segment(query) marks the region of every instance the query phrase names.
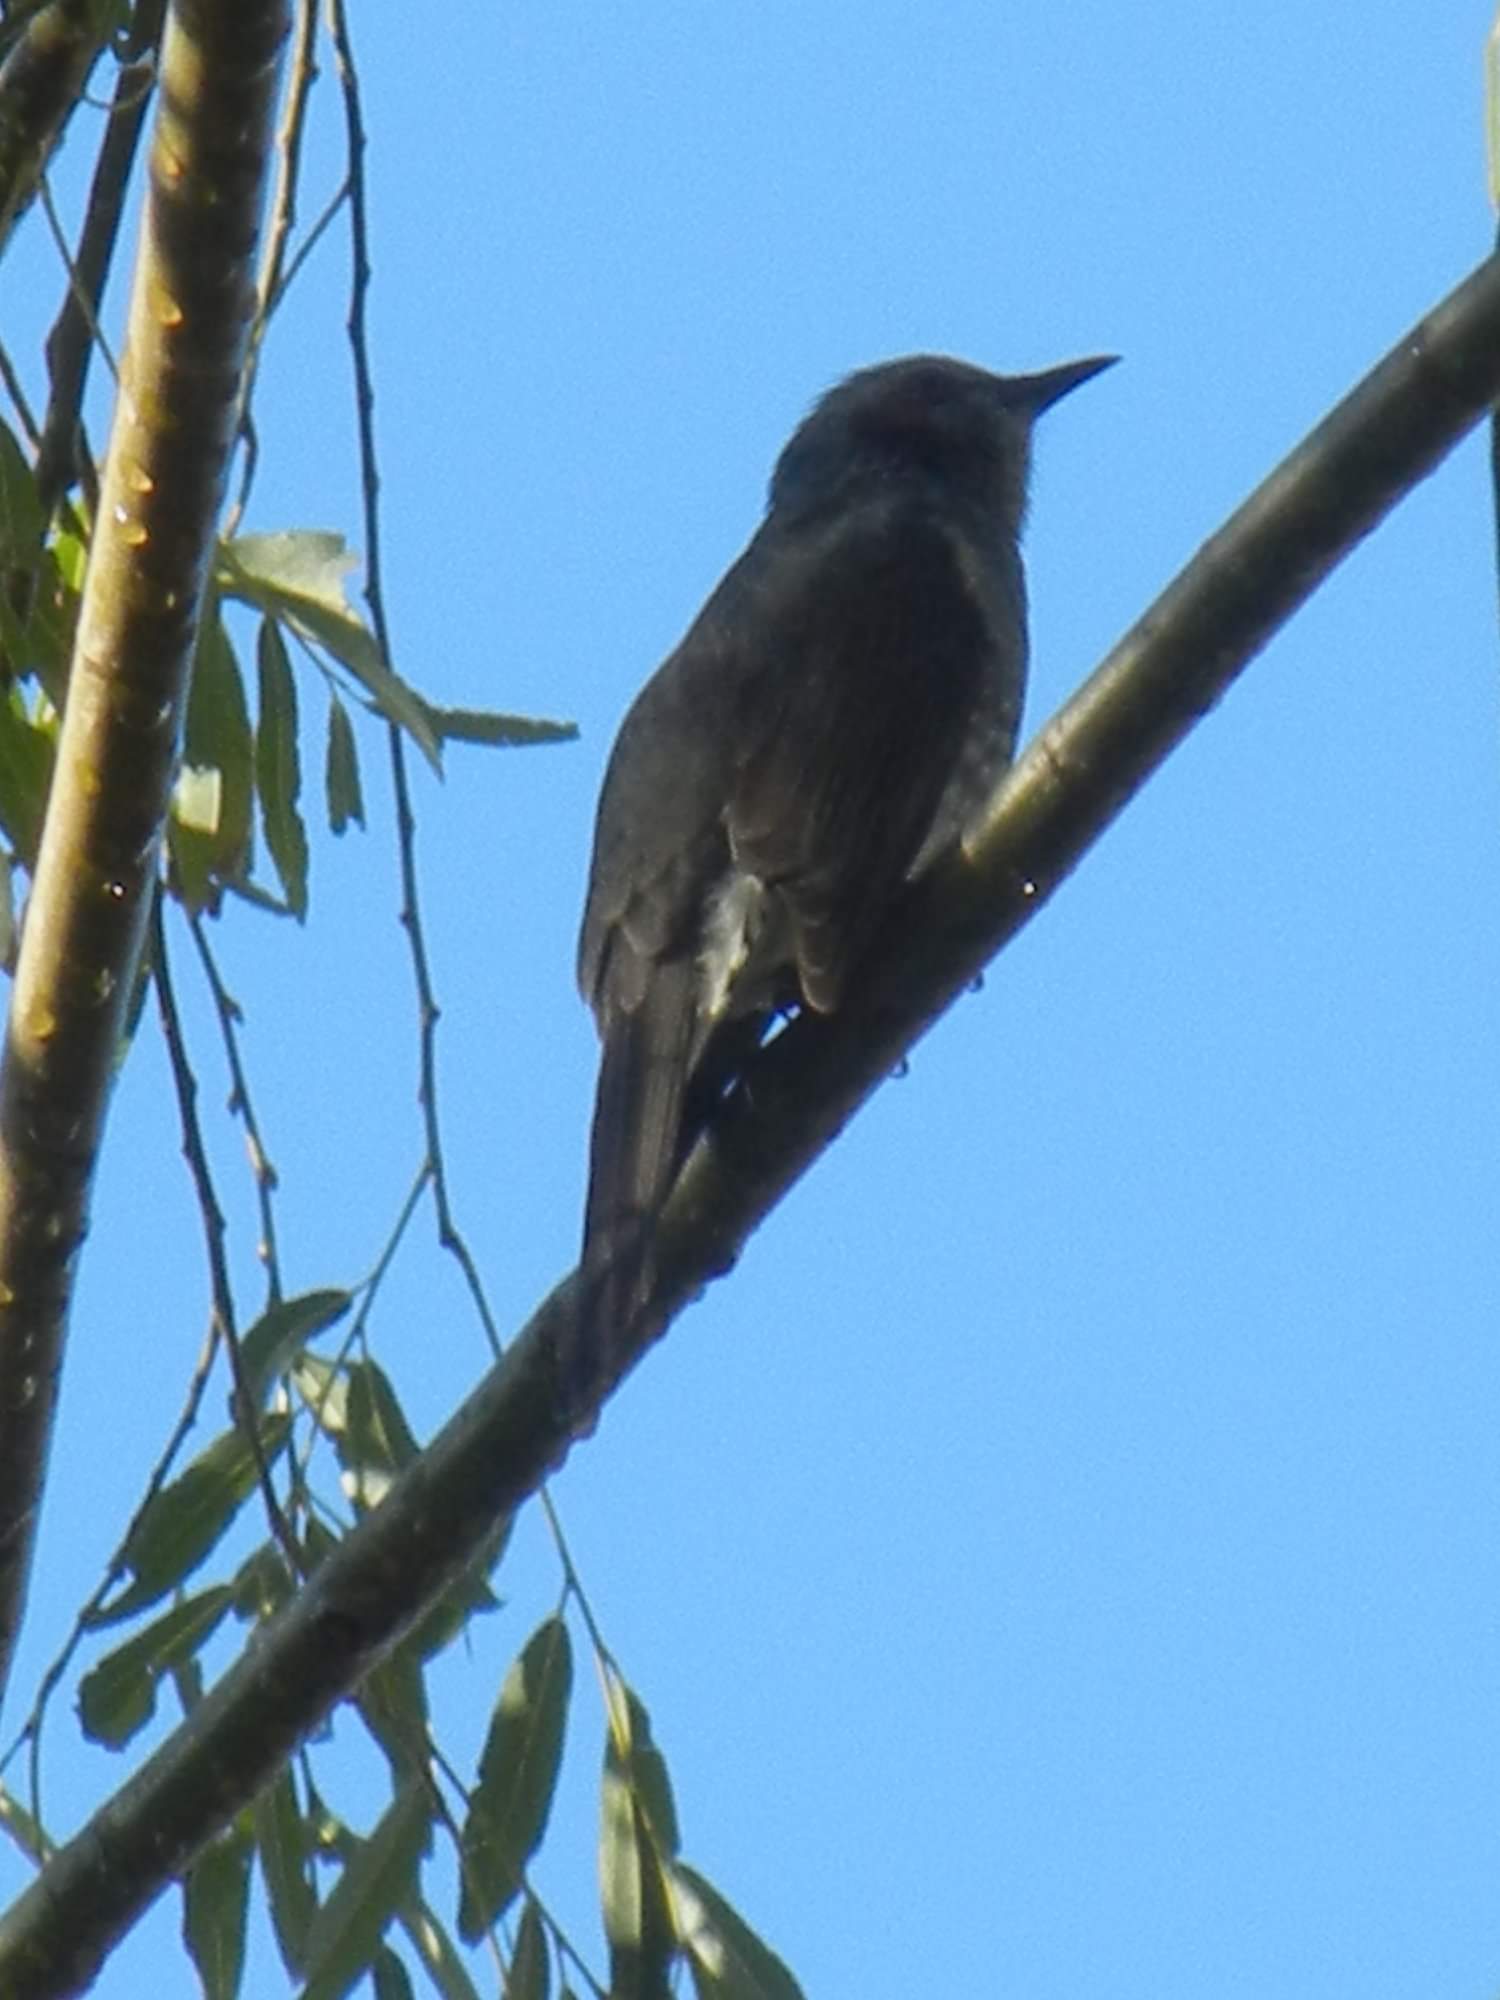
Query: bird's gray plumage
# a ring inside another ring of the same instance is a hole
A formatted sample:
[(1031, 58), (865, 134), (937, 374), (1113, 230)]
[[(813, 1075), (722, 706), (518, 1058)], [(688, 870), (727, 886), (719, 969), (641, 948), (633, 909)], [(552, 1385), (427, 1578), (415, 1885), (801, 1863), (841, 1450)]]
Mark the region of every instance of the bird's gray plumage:
[(951, 841), (1013, 756), (1026, 677), (1026, 593), (1019, 549), (1032, 424), (1039, 411), (1107, 364), (1095, 359), (1029, 377), (999, 377), (957, 361), (923, 355), (860, 371), (823, 397), (777, 460), (765, 520), (676, 649), (636, 698), (613, 748), (600, 801), (577, 972), (603, 1041), (585, 1228), (585, 1275), (594, 1281), (576, 1364), (585, 1382), (606, 1370), (613, 1326), (649, 1292), (649, 1228), (688, 1149), (774, 1010), (795, 1005), (833, 1013), (901, 885)]

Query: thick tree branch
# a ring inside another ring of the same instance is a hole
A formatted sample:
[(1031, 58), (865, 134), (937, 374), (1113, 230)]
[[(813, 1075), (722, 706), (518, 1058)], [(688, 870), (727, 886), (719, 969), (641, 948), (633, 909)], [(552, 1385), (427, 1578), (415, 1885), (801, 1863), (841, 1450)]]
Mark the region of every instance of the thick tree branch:
[(286, 32), (284, 0), (187, 0), (174, 8), (165, 39), (149, 191), (131, 300), (117, 405), (78, 627), (56, 769), (23, 936), (0, 1075), (0, 1689), (21, 1616), (55, 1400), (73, 1263), (86, 1226), (88, 1192), (136, 968), (177, 748), (180, 717), (238, 405), (279, 51)]
[[(1042, 902), (1155, 767), (1333, 565), (1478, 419), (1500, 390), (1500, 259), (1493, 259), (1420, 325), (1217, 535), (1028, 750), (968, 843), (893, 923), (868, 993), (829, 1023), (795, 1021), (755, 1063), (749, 1081), (689, 1163), (663, 1218), (662, 1291), (634, 1333), (632, 1361), (683, 1302), (728, 1263), (758, 1221), (937, 1014)], [(506, 1512), (520, 1505), (569, 1447), (553, 1371), (555, 1341), (576, 1303), (576, 1275), (547, 1300), (506, 1356), (418, 1461), (139, 1772), (54, 1859), (0, 1924), (0, 1988), (21, 2000), (73, 1991), (93, 1974), (114, 1941), (236, 1809), (266, 1783), (290, 1749), (442, 1591)]]

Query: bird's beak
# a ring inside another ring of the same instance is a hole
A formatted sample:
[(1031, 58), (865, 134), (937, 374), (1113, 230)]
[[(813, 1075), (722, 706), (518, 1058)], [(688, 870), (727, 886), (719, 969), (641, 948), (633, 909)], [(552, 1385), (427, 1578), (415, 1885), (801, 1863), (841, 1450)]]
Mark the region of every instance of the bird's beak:
[(1007, 400), (1020, 403), (1037, 416), (1074, 389), (1115, 364), (1121, 357), (1114, 355), (1104, 355), (1068, 362), (1034, 374), (1007, 378)]

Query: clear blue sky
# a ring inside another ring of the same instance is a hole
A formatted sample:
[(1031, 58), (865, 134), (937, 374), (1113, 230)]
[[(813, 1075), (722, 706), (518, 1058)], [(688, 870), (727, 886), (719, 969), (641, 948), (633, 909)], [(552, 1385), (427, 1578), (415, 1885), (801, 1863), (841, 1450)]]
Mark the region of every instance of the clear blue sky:
[[(1500, 681), (1486, 457), (1472, 440), (1350, 561), (1153, 783), (1114, 832), (632, 1380), (555, 1490), (605, 1631), (652, 1712), (676, 1783), (686, 1849), (820, 1996), (931, 1993), (1412, 2000), (1500, 1989), (1500, 1139)], [(571, 969), (595, 789), (623, 708), (755, 525), (774, 453), (816, 392), (854, 365), (921, 348), (1014, 370), (1110, 349), (1126, 362), (1045, 420), (1032, 513), (1033, 723), (1052, 709), (1249, 487), (1486, 247), (1479, 6), (1052, 6), (469, 9), (417, 30), (403, 11), (359, 10), (375, 224), (373, 313), (390, 597), (398, 665), (436, 699), (578, 718), (576, 747), (451, 757), (446, 782), (418, 787), (456, 1205), (506, 1324), (517, 1324), (575, 1253), (595, 1048)], [(378, 736), (370, 734), (371, 834), (317, 842), (306, 933), (235, 910), (220, 931), (283, 1194), (285, 1249), (294, 1286), (353, 1281), (370, 1265), (418, 1159), (411, 1015)], [(5, 1738), (136, 1496), (203, 1331), (202, 1266), (154, 1034), (144, 1034), (120, 1088), (79, 1292), (32, 1609)], [(254, 527), (358, 526), (341, 343), (344, 253), (330, 244), (299, 288), (267, 363)], [(425, 1249), (401, 1269), (377, 1335), (426, 1435), (477, 1378), (486, 1357), (452, 1272)], [(471, 1765), (501, 1673), (556, 1592), (556, 1566), (531, 1515), (498, 1584), (508, 1602), (441, 1671), (440, 1736)], [(599, 1709), (583, 1676), (563, 1797), (537, 1879), (591, 1938)], [(102, 1995), (187, 1994), (174, 1898), (110, 1964)], [(48, 1812), (67, 1832), (121, 1773), (78, 1739), (64, 1704), (48, 1739)], [(219, 1141), (245, 1314), (255, 1310), (251, 1209), (233, 1138)], [(324, 189), (338, 174), (332, 91), (311, 153)], [(39, 241), (20, 271), (51, 306), (57, 280)], [(281, 1991), (261, 1925), (247, 1991)], [(340, 1800), (357, 1824), (379, 1795), (356, 1770)], [(0, 1847), (0, 1899), (23, 1877)]]

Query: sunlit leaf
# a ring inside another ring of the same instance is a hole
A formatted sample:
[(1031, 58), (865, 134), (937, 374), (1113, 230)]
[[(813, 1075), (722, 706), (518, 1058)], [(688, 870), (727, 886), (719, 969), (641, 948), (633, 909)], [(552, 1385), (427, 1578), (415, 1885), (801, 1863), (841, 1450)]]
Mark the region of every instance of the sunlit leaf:
[(237, 2000), (244, 1968), (250, 1870), (252, 1847), (248, 1833), (239, 1824), (213, 1841), (194, 1860), (184, 1884), (183, 1937), (199, 1978), (204, 2000)]
[(218, 580), (225, 593), (239, 596), (324, 648), (357, 680), (380, 713), (406, 731), (438, 769), (439, 747), (422, 698), (397, 675), (383, 657), (373, 634), (347, 601), (343, 580), (357, 562), (340, 535), (322, 531), (305, 530), (239, 538), (221, 547)]
[(399, 1400), (387, 1372), (372, 1360), (355, 1360), (348, 1365), (347, 1423), (339, 1454), (346, 1473), (343, 1486), (352, 1499), (367, 1507), (379, 1504), (395, 1475), (418, 1455), (419, 1446), (407, 1422)]
[(610, 1751), (628, 1779), (632, 1790), (646, 1818), (659, 1852), (668, 1859), (678, 1855), (680, 1836), (671, 1781), (663, 1755), (655, 1745), (648, 1711), (632, 1688), (612, 1674), (607, 1693), (611, 1728)]
[(298, 715), (295, 683), (283, 639), (273, 619), (264, 618), (257, 636), (258, 691), (255, 770), (267, 847), (283, 887), (289, 910), (301, 920), (307, 907), (308, 842), (298, 805), (301, 786), (300, 754), (297, 739)]
[[(183, 765), (167, 829), (175, 886), (191, 909), (211, 906), (215, 884), (237, 880), (249, 867), (252, 823), (253, 767), (252, 735), (241, 671), (215, 600), (211, 594), (199, 627), (184, 728)], [(202, 809), (211, 792), (214, 808), (211, 816)]]
[(680, 1862), (672, 1871), (673, 1895), (679, 1934), (687, 1952), (699, 2000), (803, 2000), (802, 1991), (783, 1962), (700, 1874)]
[(271, 1383), (283, 1372), (292, 1356), (307, 1342), (343, 1317), (352, 1302), (352, 1294), (340, 1288), (325, 1288), (304, 1293), (270, 1307), (240, 1339), (240, 1377), (251, 1402), (259, 1407)]
[(387, 1373), (374, 1360), (348, 1360), (335, 1366), (314, 1353), (305, 1350), (291, 1367), (290, 1376), (324, 1433), (332, 1439), (343, 1473), (343, 1490), (364, 1509), (379, 1504), (397, 1472), (416, 1456), (419, 1449)]
[(30, 713), (20, 687), (13, 684), (0, 693), (0, 825), (23, 862), (30, 868), (34, 863), (55, 755), (55, 733), (51, 727), (40, 725)]
[(403, 1931), (442, 2000), (480, 2000), (480, 1996), (447, 1932), (427, 1905), (415, 1899), (397, 1912)]
[(0, 1827), (14, 1846), (39, 1869), (49, 1859), (54, 1848), (41, 1825), (4, 1784), (0, 1782)]
[(561, 1760), (572, 1677), (571, 1647), (565, 1621), (553, 1616), (533, 1633), (506, 1675), (489, 1729), (461, 1843), (463, 1889), (459, 1917), (459, 1936), (472, 1944), (499, 1917), (518, 1891), (527, 1862), (540, 1843), (549, 1815)]
[(275, 1541), (267, 1541), (247, 1557), (232, 1579), (231, 1588), (235, 1613), (239, 1619), (264, 1621), (284, 1606), (295, 1590), (285, 1556)]
[(609, 1943), (612, 1992), (637, 1996), (637, 2000), (666, 2000), (677, 1943), (663, 1870), (677, 1843), (676, 1821), (665, 1764), (651, 1741), (648, 1715), (631, 1690), (612, 1675), (607, 1686), (610, 1718), (601, 1788), (600, 1882), (605, 1931)]
[(112, 1748), (120, 1748), (150, 1719), (155, 1709), (158, 1682), (173, 1666), (192, 1655), (209, 1638), (231, 1606), (232, 1591), (218, 1585), (178, 1604), (125, 1644), (106, 1655), (81, 1679), (78, 1701), (80, 1720), (85, 1735)]

